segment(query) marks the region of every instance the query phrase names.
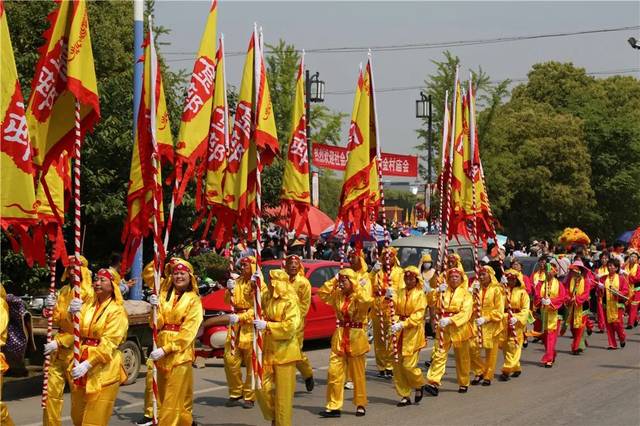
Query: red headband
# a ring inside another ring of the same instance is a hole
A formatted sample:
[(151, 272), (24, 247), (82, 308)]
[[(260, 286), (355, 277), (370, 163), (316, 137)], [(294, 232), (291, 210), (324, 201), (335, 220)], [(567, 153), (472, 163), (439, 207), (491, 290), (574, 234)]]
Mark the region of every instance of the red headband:
[(186, 265), (182, 263), (178, 263), (173, 267), (173, 271), (180, 271), (189, 273), (191, 272), (187, 265)]
[(110, 280), (111, 281), (113, 281), (114, 278), (112, 273), (107, 269), (103, 268), (104, 269), (101, 269), (97, 272), (96, 277), (104, 277)]
[(448, 272), (449, 275), (453, 274), (457, 274), (457, 275), (461, 276), (461, 273), (459, 269), (457, 268), (450, 268)]

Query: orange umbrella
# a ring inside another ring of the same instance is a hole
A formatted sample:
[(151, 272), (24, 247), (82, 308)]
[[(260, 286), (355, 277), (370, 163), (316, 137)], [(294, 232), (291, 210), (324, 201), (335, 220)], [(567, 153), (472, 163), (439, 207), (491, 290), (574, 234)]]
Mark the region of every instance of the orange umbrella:
[[(328, 227), (333, 225), (335, 221), (319, 209), (311, 205), (308, 216), (311, 229), (311, 239), (318, 239), (321, 233)], [(264, 216), (272, 220), (277, 225), (283, 228), (287, 229), (290, 221), (290, 217), (285, 206), (277, 206), (279, 207), (264, 208)], [(293, 227), (296, 227), (300, 224), (296, 222)], [(300, 223), (304, 218), (300, 217), (299, 216)]]

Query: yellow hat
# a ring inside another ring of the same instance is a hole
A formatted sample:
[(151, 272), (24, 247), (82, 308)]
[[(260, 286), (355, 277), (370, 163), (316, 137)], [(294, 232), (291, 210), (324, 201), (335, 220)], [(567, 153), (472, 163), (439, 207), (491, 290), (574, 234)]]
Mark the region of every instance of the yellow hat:
[(519, 284), (519, 286), (524, 286), (524, 282), (523, 275), (521, 272), (514, 269), (509, 269), (505, 271), (505, 275), (508, 279), (511, 277), (516, 278)]
[(289, 275), (282, 269), (274, 269), (269, 272), (270, 279), (269, 284), (274, 298), (285, 297), (295, 295), (294, 291), (289, 283)]
[(295, 254), (290, 254), (285, 258), (285, 262), (287, 261), (296, 259), (299, 262), (298, 275), (305, 277), (305, 269), (303, 265), (301, 257)]
[[(197, 280), (194, 274), (194, 269), (192, 265), (187, 261), (183, 259), (179, 258), (172, 258), (172, 260), (176, 259), (175, 260), (172, 267), (172, 274), (176, 271), (182, 271), (187, 272), (190, 276), (191, 286), (193, 291), (197, 294), (199, 294)], [(168, 290), (173, 287), (173, 277), (171, 274), (166, 280), (166, 289)]]
[(343, 276), (348, 278), (353, 284), (356, 284), (357, 280), (357, 275), (355, 271), (353, 269), (349, 268), (345, 268), (339, 271), (339, 276)]
[(424, 279), (418, 268), (414, 266), (409, 266), (405, 268), (404, 269), (404, 274), (410, 273), (416, 276), (417, 279), (421, 287), (424, 285)]
[(121, 279), (119, 274), (112, 268), (103, 268), (96, 273), (96, 277), (105, 277), (110, 280), (112, 286), (113, 292), (113, 298), (117, 304), (122, 305), (123, 303), (123, 298), (120, 289), (120, 283)]

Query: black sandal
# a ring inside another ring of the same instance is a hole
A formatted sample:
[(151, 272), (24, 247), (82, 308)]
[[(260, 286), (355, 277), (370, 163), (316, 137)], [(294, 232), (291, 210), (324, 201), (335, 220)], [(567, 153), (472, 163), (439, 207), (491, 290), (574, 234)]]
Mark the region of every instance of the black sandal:
[(468, 386), (460, 386), (458, 392), (459, 393), (467, 393), (468, 389)]
[(404, 397), (397, 403), (397, 407), (404, 407), (412, 404), (410, 399), (406, 397)]
[(502, 373), (498, 378), (500, 381), (505, 382), (510, 380), (509, 375), (505, 373)]
[(482, 380), (483, 379), (482, 376), (475, 376), (473, 380), (471, 381), (471, 385), (475, 385), (473, 386), (480, 384), (480, 383)]
[(425, 391), (432, 396), (437, 397), (439, 393), (439, 390), (437, 386), (430, 384), (428, 384), (423, 387), (424, 391)]
[(358, 406), (356, 409), (356, 417), (360, 417), (365, 416), (366, 412), (365, 408), (362, 406)]
[(516, 378), (520, 376), (523, 373), (520, 371), (516, 371), (512, 373), (511, 376), (512, 377)]
[(415, 389), (415, 394), (414, 401), (416, 404), (420, 402), (423, 399), (424, 393), (422, 386), (421, 388)]
[(491, 381), (486, 379), (484, 379), (481, 384), (483, 385), (481, 386), (489, 386), (491, 385)]

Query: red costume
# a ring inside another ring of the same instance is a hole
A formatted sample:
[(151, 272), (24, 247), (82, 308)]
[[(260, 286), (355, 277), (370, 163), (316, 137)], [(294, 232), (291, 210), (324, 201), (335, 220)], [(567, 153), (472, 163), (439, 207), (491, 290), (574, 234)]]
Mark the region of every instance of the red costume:
[[(540, 318), (542, 330), (542, 338), (545, 348), (545, 353), (541, 360), (545, 367), (551, 367), (555, 361), (556, 355), (555, 347), (560, 326), (561, 318), (558, 311), (564, 304), (566, 297), (565, 287), (553, 276), (547, 276), (544, 281), (538, 281), (535, 290), (535, 299), (534, 306), (540, 309)], [(544, 304), (546, 299), (549, 304)], [(555, 270), (555, 265), (551, 267)]]
[(593, 284), (592, 274), (584, 265), (581, 260), (576, 260), (570, 267), (571, 272), (566, 279), (564, 283), (567, 296), (566, 304), (567, 312), (566, 324), (571, 330), (573, 338), (571, 347), (572, 353), (577, 354), (582, 351), (581, 344), (583, 335), (589, 316), (589, 302), (590, 290)]
[(628, 295), (628, 285), (626, 279), (618, 273), (613, 273), (602, 278), (598, 286), (600, 294), (602, 298), (604, 311), (606, 315), (606, 326), (609, 345), (609, 349), (617, 349), (617, 342), (615, 337), (616, 333), (621, 347), (624, 347), (626, 338), (623, 325), (624, 305), (624, 299), (619, 295)]
[[(632, 266), (629, 262), (624, 266), (627, 273), (626, 277), (628, 282), (629, 289), (627, 294), (632, 295), (629, 305), (629, 315), (627, 325), (628, 329), (636, 326), (638, 321), (638, 310), (640, 303), (640, 267), (637, 261)], [(638, 256), (634, 252), (633, 256)]]

